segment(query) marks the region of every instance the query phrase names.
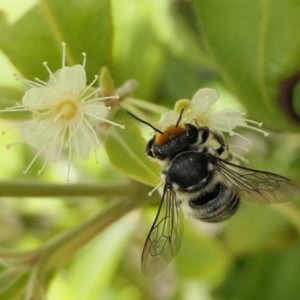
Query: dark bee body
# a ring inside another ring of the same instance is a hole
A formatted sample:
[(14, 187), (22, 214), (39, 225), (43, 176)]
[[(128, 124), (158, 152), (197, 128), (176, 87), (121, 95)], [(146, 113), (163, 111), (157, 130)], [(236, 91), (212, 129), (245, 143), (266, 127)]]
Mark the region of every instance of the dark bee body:
[(145, 243), (142, 255), (142, 271), (147, 276), (154, 276), (163, 271), (179, 251), (183, 234), (183, 217), (182, 210), (196, 218), (208, 222), (220, 222), (232, 216), (238, 208), (241, 197), (246, 200), (262, 204), (277, 203), (288, 201), (294, 198), (300, 194), (300, 187), (286, 178), (276, 174), (247, 168), (231, 163), (231, 156), (225, 139), (220, 133), (214, 132), (205, 127), (196, 126), (192, 124), (180, 124), (181, 114), (176, 124), (161, 131), (144, 121), (131, 114), (136, 119), (148, 125), (156, 131), (155, 136), (147, 143), (146, 154), (155, 159), (162, 165), (161, 176), (164, 182), (164, 188), (161, 203), (158, 212)]
[(239, 206), (239, 198), (232, 187), (228, 187), (217, 174), (215, 170), (213, 155), (203, 152), (187, 151), (175, 157), (165, 175), (166, 184), (171, 186), (176, 191), (178, 200), (187, 201), (190, 209), (189, 214), (198, 219), (208, 222), (217, 222), (222, 221), (232, 216)]
[[(187, 201), (190, 208), (189, 214), (198, 219), (208, 222), (217, 222), (222, 221), (228, 218), (237, 210), (239, 203), (239, 199), (234, 190), (229, 188), (222, 182), (222, 178), (215, 173), (214, 157), (222, 157), (227, 160), (229, 156), (228, 148), (222, 135), (212, 132), (206, 127), (197, 127), (191, 124), (183, 124), (180, 126), (168, 128), (164, 133), (163, 139), (164, 143), (160, 143), (161, 138), (160, 134), (156, 135), (148, 142), (146, 150), (148, 155), (161, 161), (163, 166), (161, 173), (167, 187), (175, 191), (177, 200), (181, 203)], [(171, 136), (166, 135), (170, 132), (172, 132)], [(178, 135), (175, 134), (178, 127)]]

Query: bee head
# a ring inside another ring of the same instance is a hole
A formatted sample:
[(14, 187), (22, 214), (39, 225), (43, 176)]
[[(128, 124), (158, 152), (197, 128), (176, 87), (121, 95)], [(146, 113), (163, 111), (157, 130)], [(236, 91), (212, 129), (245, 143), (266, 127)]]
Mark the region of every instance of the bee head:
[[(156, 132), (152, 139), (149, 140), (146, 147), (146, 152), (148, 156), (164, 161), (168, 157), (169, 157), (190, 146), (198, 141), (199, 133), (201, 132), (203, 142), (205, 142), (207, 138), (208, 134), (208, 129), (201, 130), (193, 124), (181, 122), (182, 116), (184, 110), (182, 109), (176, 124), (168, 127), (162, 131), (156, 128), (151, 124), (143, 120), (128, 112), (132, 117), (145, 124), (152, 128)], [(205, 138), (203, 133), (203, 132), (205, 132)]]

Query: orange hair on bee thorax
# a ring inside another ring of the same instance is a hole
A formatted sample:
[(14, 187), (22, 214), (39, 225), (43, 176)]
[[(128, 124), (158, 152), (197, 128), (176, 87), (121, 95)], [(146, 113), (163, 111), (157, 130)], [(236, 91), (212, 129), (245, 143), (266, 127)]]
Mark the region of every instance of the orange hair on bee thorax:
[(163, 134), (157, 133), (156, 132), (155, 141), (156, 145), (161, 145), (165, 144), (171, 140), (183, 134), (186, 130), (184, 125), (182, 124), (179, 125), (181, 126), (173, 126), (166, 128), (163, 132)]

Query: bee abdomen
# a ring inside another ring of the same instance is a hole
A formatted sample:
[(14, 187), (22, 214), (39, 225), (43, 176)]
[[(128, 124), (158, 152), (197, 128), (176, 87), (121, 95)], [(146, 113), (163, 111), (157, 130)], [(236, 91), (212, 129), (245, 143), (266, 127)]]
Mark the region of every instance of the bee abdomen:
[(201, 193), (197, 198), (190, 201), (189, 204), (192, 209), (192, 215), (196, 218), (206, 222), (219, 222), (229, 218), (237, 211), (239, 204), (240, 200), (238, 196), (233, 189), (221, 183), (217, 183), (212, 190), (205, 193)]

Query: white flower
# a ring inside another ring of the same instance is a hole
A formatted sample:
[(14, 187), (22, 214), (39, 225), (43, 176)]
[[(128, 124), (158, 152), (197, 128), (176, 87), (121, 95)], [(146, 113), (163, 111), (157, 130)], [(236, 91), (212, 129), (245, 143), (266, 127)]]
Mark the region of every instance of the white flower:
[[(176, 102), (174, 110), (163, 114), (159, 122), (158, 127), (161, 129), (176, 124), (182, 109), (184, 109), (182, 117), (182, 122), (187, 123), (195, 123), (200, 126), (206, 126), (211, 130), (229, 134), (231, 136), (235, 135), (245, 140), (249, 143), (252, 142), (242, 135), (234, 131), (237, 127), (244, 127), (263, 133), (266, 137), (268, 133), (258, 128), (262, 126), (262, 124), (252, 120), (246, 119), (242, 116), (245, 114), (237, 110), (229, 109), (225, 109), (218, 112), (212, 112), (211, 108), (218, 99), (219, 98), (219, 94), (217, 90), (208, 88), (202, 88), (196, 92), (191, 100), (183, 99)], [(233, 153), (237, 158), (245, 160), (237, 154)], [(233, 147), (240, 148), (239, 146), (235, 146)], [(250, 125), (252, 124), (257, 126), (257, 127)], [(242, 148), (242, 150), (248, 150), (243, 148)]]
[(248, 124), (253, 124), (259, 127), (263, 125), (261, 123), (243, 118), (243, 113), (237, 110), (229, 109), (225, 109), (218, 112), (211, 112), (211, 108), (218, 99), (220, 94), (216, 90), (208, 88), (202, 88), (196, 92), (191, 100), (184, 99), (176, 102), (174, 110), (163, 114), (159, 123), (159, 127), (164, 128), (173, 125), (178, 121), (180, 111), (184, 109), (182, 117), (182, 122), (189, 123), (195, 122), (200, 126), (207, 126), (212, 130), (229, 133), (231, 135), (239, 135), (233, 130), (237, 127), (246, 127), (261, 132), (267, 137), (268, 133)]
[(39, 172), (39, 175), (49, 160), (57, 162), (63, 150), (67, 148), (69, 161), (67, 178), (69, 178), (69, 172), (72, 154), (73, 150), (80, 158), (87, 160), (92, 149), (94, 153), (97, 161), (96, 151), (99, 146), (100, 142), (95, 130), (93, 127), (101, 122), (107, 122), (122, 127), (122, 126), (105, 119), (110, 109), (102, 101), (111, 98), (118, 98), (117, 96), (97, 98), (98, 89), (91, 88), (99, 76), (95, 76), (95, 80), (90, 85), (86, 85), (86, 75), (85, 68), (86, 56), (83, 52), (84, 59), (82, 65), (76, 65), (71, 67), (65, 66), (65, 50), (66, 44), (63, 42), (63, 51), (62, 68), (53, 74), (45, 62), (44, 64), (51, 78), (48, 83), (36, 78), (35, 81), (24, 79), (32, 88), (27, 91), (22, 99), (22, 103), (7, 109), (5, 111), (12, 112), (26, 110), (32, 112), (32, 120), (25, 122), (26, 126), (23, 139), (14, 143), (7, 145), (7, 149), (18, 144), (24, 142), (36, 149), (37, 153), (29, 165), (23, 172), (26, 173), (40, 154), (46, 152), (44, 164)]

